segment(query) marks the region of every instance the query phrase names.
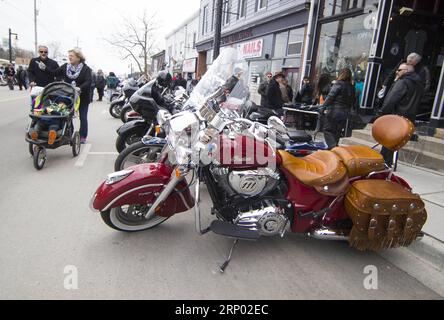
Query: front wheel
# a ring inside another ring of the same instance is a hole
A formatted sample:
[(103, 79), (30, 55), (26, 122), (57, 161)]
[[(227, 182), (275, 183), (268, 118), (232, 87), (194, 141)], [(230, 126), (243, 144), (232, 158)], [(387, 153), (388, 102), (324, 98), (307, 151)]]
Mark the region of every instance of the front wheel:
[(122, 106), (120, 104), (114, 103), (116, 104), (111, 104), (109, 111), (111, 116), (117, 119), (121, 118), (120, 117), (120, 114)]
[(46, 160), (46, 148), (36, 147), (34, 151), (33, 157), (33, 161), (35, 169), (40, 171), (41, 170), (42, 170), (45, 164)]
[(146, 145), (142, 142), (138, 142), (129, 146), (122, 152), (119, 155), (115, 162), (115, 171), (119, 171), (124, 170), (129, 167), (145, 163), (153, 163), (157, 162), (160, 157), (162, 151), (165, 145), (160, 144)]
[(105, 211), (101, 212), (101, 216), (104, 222), (110, 227), (114, 229), (119, 231), (130, 232), (136, 232), (151, 229), (158, 226), (170, 218), (165, 217), (161, 217), (156, 215), (155, 214), (148, 218), (145, 218), (145, 214), (149, 211), (149, 207), (145, 205), (126, 205), (124, 206), (115, 208)]
[(140, 142), (143, 137), (143, 135), (141, 135), (137, 132), (130, 132), (129, 134), (125, 135), (119, 135), (116, 140), (116, 150), (120, 153), (124, 151), (127, 147), (135, 143)]

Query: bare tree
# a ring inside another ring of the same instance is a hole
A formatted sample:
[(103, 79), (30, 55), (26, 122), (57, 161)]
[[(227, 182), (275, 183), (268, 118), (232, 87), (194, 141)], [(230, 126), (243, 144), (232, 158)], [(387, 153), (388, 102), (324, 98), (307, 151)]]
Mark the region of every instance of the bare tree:
[(49, 49), (49, 56), (51, 59), (58, 60), (63, 60), (64, 57), (67, 56), (62, 53), (61, 44), (59, 41), (54, 41), (49, 43), (48, 42), (47, 46)]
[(119, 24), (120, 28), (113, 36), (114, 37), (104, 40), (112, 46), (119, 49), (123, 60), (130, 59), (134, 61), (138, 67), (139, 71), (146, 76), (148, 76), (150, 72), (148, 63), (150, 58), (154, 53), (157, 39), (155, 35), (158, 28), (158, 24), (155, 18), (155, 14), (148, 16), (145, 10), (143, 15), (136, 19), (135, 21), (131, 21), (125, 18), (122, 18), (123, 22)]

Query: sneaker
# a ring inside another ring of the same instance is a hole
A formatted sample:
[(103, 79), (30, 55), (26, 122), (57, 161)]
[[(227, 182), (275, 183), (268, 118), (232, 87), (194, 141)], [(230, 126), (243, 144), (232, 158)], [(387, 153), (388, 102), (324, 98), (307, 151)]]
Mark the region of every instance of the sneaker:
[(81, 144), (86, 144), (87, 140), (86, 138), (81, 138), (80, 141)]
[(37, 141), (38, 139), (38, 132), (36, 131), (32, 131), (30, 135), (32, 140)]
[(48, 139), (48, 145), (53, 145), (57, 137), (57, 132), (55, 130), (51, 130), (50, 132), (49, 130)]

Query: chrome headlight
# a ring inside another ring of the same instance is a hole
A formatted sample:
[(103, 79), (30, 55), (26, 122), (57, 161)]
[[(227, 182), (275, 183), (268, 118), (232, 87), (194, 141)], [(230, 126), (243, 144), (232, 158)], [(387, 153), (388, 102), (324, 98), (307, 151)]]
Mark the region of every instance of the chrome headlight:
[(133, 170), (125, 170), (117, 172), (108, 175), (105, 184), (108, 185), (112, 185), (127, 178), (129, 176), (135, 171)]

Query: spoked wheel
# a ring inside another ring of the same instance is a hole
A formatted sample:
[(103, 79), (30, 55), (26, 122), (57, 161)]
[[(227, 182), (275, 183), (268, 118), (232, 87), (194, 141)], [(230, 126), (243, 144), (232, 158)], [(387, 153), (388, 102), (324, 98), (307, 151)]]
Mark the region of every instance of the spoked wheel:
[(113, 104), (112, 106), (111, 104), (109, 111), (112, 117), (118, 119), (120, 118), (120, 114), (122, 106), (118, 104)]
[(133, 134), (127, 136), (123, 136), (119, 135), (116, 140), (116, 150), (120, 153), (124, 151), (127, 147), (133, 144), (141, 141), (143, 136), (137, 133), (133, 133)]
[(142, 142), (138, 142), (130, 146), (120, 153), (115, 163), (115, 171), (120, 171), (133, 166), (146, 163), (152, 163), (157, 162), (164, 147), (165, 146), (160, 144), (152, 145), (146, 145)]
[(38, 170), (42, 170), (45, 164), (46, 160), (46, 148), (36, 147), (35, 148), (33, 152), (33, 159), (34, 167)]
[(80, 153), (81, 147), (80, 136), (79, 132), (76, 132), (73, 137), (71, 142), (72, 150), (73, 157), (77, 157)]
[(134, 232), (146, 230), (153, 228), (159, 225), (169, 219), (169, 218), (157, 216), (156, 213), (146, 219), (145, 214), (149, 211), (149, 207), (145, 205), (126, 205), (121, 207), (115, 208), (102, 212), (101, 211), (101, 216), (104, 222), (109, 226), (114, 229), (121, 231), (130, 232)]

